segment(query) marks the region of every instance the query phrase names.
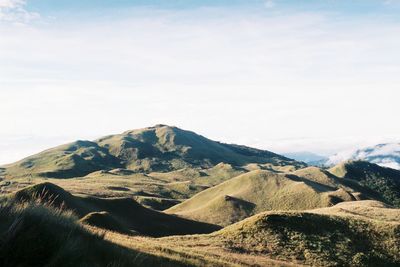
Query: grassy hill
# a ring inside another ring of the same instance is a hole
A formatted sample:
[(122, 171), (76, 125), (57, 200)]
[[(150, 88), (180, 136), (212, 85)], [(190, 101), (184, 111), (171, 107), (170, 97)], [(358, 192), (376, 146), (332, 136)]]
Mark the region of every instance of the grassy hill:
[(201, 221), (222, 225), (224, 226), (233, 223), (260, 212), (271, 210), (300, 210), (331, 206), (339, 202), (356, 200), (363, 194), (341, 184), (338, 178), (315, 167), (312, 167), (289, 174), (285, 174), (262, 170), (256, 170), (238, 176), (218, 185), (203, 191), (182, 203), (170, 208), (165, 212)]
[(57, 185), (72, 193), (87, 196), (92, 196), (104, 198), (113, 198), (118, 197), (133, 198), (142, 205), (158, 210), (164, 210), (181, 202), (191, 197), (201, 191), (247, 171), (233, 166), (229, 164), (221, 163), (209, 169), (193, 168), (184, 168), (176, 171), (166, 172), (137, 173), (133, 171), (121, 168), (114, 169), (109, 171), (97, 171), (83, 177), (66, 179), (35, 177), (37, 178), (32, 179), (24, 177), (4, 180), (0, 182), (0, 190), (4, 193), (12, 193), (24, 187), (33, 185), (38, 183), (49, 182)]
[[(269, 212), (260, 214), (228, 227), (213, 235), (213, 238), (222, 238), (225, 244), (233, 250), (237, 250), (243, 253), (256, 253), (265, 254), (278, 259), (292, 259), (304, 264), (316, 266), (398, 266), (400, 262), (400, 221), (390, 222), (368, 218), (361, 216), (344, 216), (337, 212), (338, 208), (326, 208), (322, 215), (319, 211), (301, 212)], [(357, 202), (347, 211), (361, 210), (365, 215), (366, 213), (363, 209), (369, 205), (359, 206)], [(393, 209), (379, 208), (380, 213), (392, 213)], [(341, 203), (340, 209), (345, 208), (347, 203)], [(397, 218), (400, 214), (399, 210), (394, 210)]]
[(54, 208), (39, 202), (19, 203), (8, 201), (0, 206), (2, 217), (0, 221), (0, 266), (173, 266), (351, 266), (398, 266), (400, 262), (400, 211), (377, 201), (357, 201), (340, 203), (332, 207), (305, 211), (273, 211), (261, 213), (211, 234), (175, 236), (156, 238), (124, 234), (83, 225), (78, 220), (71, 212)]
[(198, 266), (210, 265), (215, 266), (384, 266), (398, 266), (400, 262), (400, 225), (399, 221), (400, 211), (377, 201), (354, 201), (340, 203), (332, 207), (305, 211), (272, 211), (261, 213), (216, 232), (207, 235), (177, 236), (154, 239), (128, 237), (117, 234), (108, 233), (105, 238), (111, 241), (127, 247), (145, 252), (152, 251), (152, 254), (173, 259), (179, 258), (189, 261), (191, 265)]
[(336, 176), (351, 179), (372, 190), (378, 194), (385, 201), (390, 204), (400, 207), (400, 171), (384, 167), (371, 163), (363, 161), (347, 161), (331, 168), (329, 171)]
[(143, 207), (131, 198), (121, 198), (105, 199), (93, 197), (89, 197), (75, 196), (55, 185), (50, 183), (37, 184), (37, 185), (25, 188), (9, 196), (7, 198), (19, 203), (37, 201), (50, 205), (54, 207), (73, 211), (83, 221), (95, 226), (124, 233), (139, 234), (154, 236), (161, 236), (185, 234), (207, 233), (220, 229), (217, 226), (184, 219), (159, 212)]
[(32, 176), (59, 178), (81, 177), (95, 171), (104, 170), (111, 170), (117, 168), (123, 168), (139, 172), (146, 172), (159, 171), (166, 172), (191, 167), (210, 168), (222, 162), (237, 166), (241, 166), (251, 163), (272, 163), (276, 165), (296, 165), (303, 166), (302, 164), (271, 152), (237, 145), (226, 144), (214, 141), (192, 132), (164, 125), (157, 125), (153, 127), (129, 131), (119, 134), (104, 137), (94, 141), (79, 141), (50, 149), (24, 159), (16, 163), (5, 166), (5, 176), (9, 178)]

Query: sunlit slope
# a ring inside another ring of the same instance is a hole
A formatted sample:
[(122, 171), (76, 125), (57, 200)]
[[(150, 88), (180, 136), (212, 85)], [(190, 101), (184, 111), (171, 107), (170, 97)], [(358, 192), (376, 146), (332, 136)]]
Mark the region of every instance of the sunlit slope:
[(13, 164), (6, 165), (5, 176), (10, 178), (27, 177), (29, 178), (39, 176), (43, 177), (66, 178), (78, 176), (83, 176), (97, 170), (104, 169), (117, 168), (122, 166), (120, 160), (109, 153), (107, 149), (100, 147), (97, 143), (88, 141), (76, 141), (76, 142), (56, 147), (26, 158)]
[[(260, 170), (256, 170), (240, 175), (214, 187), (210, 188), (199, 193), (190, 199), (167, 210), (166, 212), (201, 221), (213, 223), (221, 225), (227, 225), (263, 211), (274, 210), (300, 210), (331, 206), (336, 203), (343, 201), (349, 201), (356, 200), (352, 190), (344, 187), (335, 186), (333, 177), (319, 178), (318, 179), (326, 179), (325, 184), (315, 182), (318, 178), (310, 179), (305, 178), (292, 174), (283, 174)], [(329, 178), (333, 180), (331, 185)]]
[(211, 167), (221, 162), (237, 165), (243, 165), (251, 162), (284, 164), (296, 162), (284, 157), (268, 151), (260, 150), (243, 146), (226, 144), (210, 140), (193, 132), (184, 130), (174, 127), (163, 125), (156, 125), (158, 126), (124, 132), (123, 134), (106, 137), (97, 140), (100, 146), (107, 148), (113, 155), (126, 161), (127, 168), (137, 170), (174, 170), (189, 166)]
[[(382, 220), (382, 217), (399, 218), (400, 210), (383, 207), (372, 207), (377, 214), (366, 215), (371, 212), (370, 203), (358, 202), (341, 203), (334, 207), (308, 212), (270, 212), (262, 213), (226, 228), (215, 234), (211, 234), (212, 238), (222, 238), (225, 244), (234, 250), (239, 250), (243, 253), (258, 253), (268, 255), (274, 258), (283, 259), (295, 259), (308, 265), (327, 266), (398, 266), (400, 262), (400, 222)], [(344, 215), (342, 210), (347, 207), (348, 214)], [(350, 211), (356, 215), (349, 215)]]
[(96, 171), (83, 177), (68, 179), (50, 178), (36, 177), (35, 179), (25, 178), (6, 179), (0, 182), (0, 189), (5, 193), (11, 193), (23, 187), (42, 182), (49, 182), (57, 185), (74, 194), (78, 194), (105, 198), (122, 197), (126, 197), (133, 198), (141, 204), (145, 206), (158, 210), (164, 210), (189, 198), (201, 191), (231, 178), (245, 172), (242, 168), (235, 167), (229, 164), (221, 163), (209, 169), (193, 168), (185, 168), (169, 172), (137, 173), (131, 170), (119, 168), (108, 171)]

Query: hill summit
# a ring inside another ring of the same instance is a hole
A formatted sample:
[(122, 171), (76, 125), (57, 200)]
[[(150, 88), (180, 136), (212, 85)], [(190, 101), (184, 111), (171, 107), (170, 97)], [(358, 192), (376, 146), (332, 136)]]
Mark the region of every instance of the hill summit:
[(6, 175), (12, 177), (19, 177), (29, 175), (45, 177), (61, 178), (80, 177), (99, 170), (109, 170), (119, 168), (123, 168), (139, 172), (164, 171), (178, 170), (187, 167), (199, 167), (208, 168), (223, 162), (238, 166), (243, 166), (249, 163), (283, 165), (301, 165), (303, 164), (271, 152), (239, 145), (227, 144), (211, 140), (195, 133), (171, 126), (163, 125), (157, 125), (152, 127), (127, 131), (121, 134), (106, 136), (93, 141), (78, 141), (47, 150), (6, 166)]

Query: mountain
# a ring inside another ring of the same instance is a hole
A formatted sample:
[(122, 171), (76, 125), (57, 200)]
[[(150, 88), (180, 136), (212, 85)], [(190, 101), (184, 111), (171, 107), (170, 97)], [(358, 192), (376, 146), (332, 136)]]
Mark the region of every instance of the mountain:
[(139, 172), (164, 171), (171, 171), (189, 167), (210, 168), (222, 162), (238, 166), (243, 166), (250, 163), (305, 166), (303, 164), (271, 152), (238, 145), (220, 143), (206, 138), (193, 132), (187, 131), (174, 127), (162, 125), (142, 129), (127, 131), (121, 134), (107, 136), (94, 141), (78, 141), (47, 150), (14, 163), (5, 166), (5, 177), (23, 177), (27, 176), (61, 178), (81, 177), (95, 171), (122, 168)]
[(330, 172), (339, 177), (351, 179), (356, 181), (360, 184), (378, 193), (387, 203), (400, 207), (400, 170), (393, 169), (379, 166), (379, 165), (363, 161), (348, 161), (337, 165), (328, 170)]
[(330, 157), (325, 164), (328, 166), (331, 166), (339, 163), (343, 161), (352, 160), (361, 160), (366, 161), (377, 164), (381, 166), (400, 170), (400, 143), (387, 143), (385, 144), (378, 144), (378, 145), (355, 150), (356, 151), (344, 151)]
[(346, 179), (341, 179), (330, 173), (316, 167), (310, 167), (290, 173), (279, 173), (263, 170), (257, 170), (246, 173), (230, 179), (218, 185), (200, 192), (191, 198), (181, 203), (166, 210), (167, 213), (171, 213), (191, 219), (225, 226), (241, 220), (258, 213), (271, 210), (303, 210), (330, 206), (342, 201), (351, 201), (370, 198), (375, 199), (373, 194), (363, 187), (359, 185), (354, 181)]
[(302, 151), (304, 152), (297, 152), (285, 153), (283, 154), (284, 156), (295, 160), (298, 161), (304, 162), (310, 165), (317, 166), (322, 166), (328, 159), (327, 157), (323, 156), (310, 152)]

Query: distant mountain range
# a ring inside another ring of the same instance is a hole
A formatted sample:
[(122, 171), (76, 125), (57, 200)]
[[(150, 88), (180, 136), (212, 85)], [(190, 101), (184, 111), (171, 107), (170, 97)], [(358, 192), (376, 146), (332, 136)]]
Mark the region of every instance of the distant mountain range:
[(358, 160), (367, 161), (381, 166), (390, 168), (400, 170), (400, 143), (386, 143), (384, 144), (380, 144), (373, 146), (359, 149), (342, 151), (331, 156), (327, 157), (319, 155), (314, 153), (308, 152), (301, 152), (285, 153), (284, 155), (289, 158), (299, 161), (307, 163), (309, 165), (323, 167), (331, 167), (345, 161), (354, 160)]
[(302, 152), (284, 153), (283, 155), (289, 158), (306, 163), (309, 165), (318, 166), (323, 166), (325, 163), (329, 158), (324, 156), (319, 155), (311, 152), (303, 151)]
[(381, 144), (352, 151), (346, 151), (338, 153), (332, 156), (327, 160), (325, 164), (329, 166), (335, 165), (341, 162), (349, 160), (361, 160), (366, 161), (377, 164), (381, 166), (400, 170), (400, 143), (388, 143), (384, 144)]

